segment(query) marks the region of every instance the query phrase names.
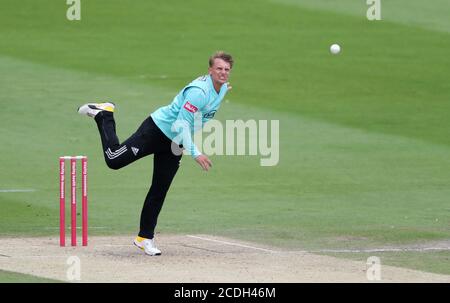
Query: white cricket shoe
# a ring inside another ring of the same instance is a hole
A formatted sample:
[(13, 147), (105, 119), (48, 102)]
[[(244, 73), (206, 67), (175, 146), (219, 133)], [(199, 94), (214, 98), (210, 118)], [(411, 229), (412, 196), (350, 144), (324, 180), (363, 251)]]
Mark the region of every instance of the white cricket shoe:
[(84, 115), (86, 115), (90, 117), (95, 117), (99, 112), (104, 111), (114, 112), (115, 104), (110, 102), (106, 102), (104, 103), (88, 103), (83, 105), (78, 108), (78, 113)]
[(138, 237), (136, 237), (134, 241), (134, 245), (135, 245), (142, 250), (144, 250), (145, 254), (152, 256), (161, 255), (161, 251), (156, 247), (154, 239), (149, 239)]

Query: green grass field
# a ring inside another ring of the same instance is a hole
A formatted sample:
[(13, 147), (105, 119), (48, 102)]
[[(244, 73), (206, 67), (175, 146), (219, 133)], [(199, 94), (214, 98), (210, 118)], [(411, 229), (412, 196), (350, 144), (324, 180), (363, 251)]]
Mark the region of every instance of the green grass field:
[(6, 271), (0, 270), (0, 283), (61, 283), (61, 281), (57, 281), (55, 280), (38, 277), (30, 275), (22, 274)]
[[(448, 80), (450, 39), (449, 4), (440, 0), (439, 10), (430, 3), (417, 0), (397, 1), (397, 5), (385, 4), (386, 20), (367, 22), (364, 5), (356, 6), (354, 1), (342, 1), (340, 5), (327, 5), (330, 1), (227, 1), (221, 3), (203, 0), (162, 2), (102, 0), (82, 1), (81, 21), (67, 21), (65, 1), (2, 0), (0, 14), (0, 124), (1, 149), (0, 168), (0, 236), (58, 235), (58, 156), (68, 154), (86, 154), (89, 158), (90, 235), (136, 234), (143, 200), (151, 181), (152, 157), (141, 160), (120, 171), (109, 170), (104, 163), (98, 134), (93, 120), (75, 114), (78, 106), (89, 101), (110, 100), (117, 104), (118, 136), (125, 140), (154, 109), (170, 102), (179, 89), (195, 77), (206, 72), (208, 56), (220, 48), (232, 53), (236, 61), (231, 78), (233, 89), (215, 119), (275, 119), (280, 121), (280, 163), (273, 167), (259, 167), (260, 156), (212, 156), (213, 170), (205, 174), (188, 155), (183, 160), (159, 219), (158, 233), (209, 233), (296, 249), (334, 249), (391, 247), (423, 244), (450, 239), (450, 84)], [(450, 275), (450, 252), (428, 252), (411, 253), (382, 253), (382, 263)], [(328, 47), (337, 41), (344, 49), (338, 57), (330, 55)], [(28, 189), (32, 192), (4, 192), (11, 189)], [(366, 255), (341, 255), (364, 260)]]

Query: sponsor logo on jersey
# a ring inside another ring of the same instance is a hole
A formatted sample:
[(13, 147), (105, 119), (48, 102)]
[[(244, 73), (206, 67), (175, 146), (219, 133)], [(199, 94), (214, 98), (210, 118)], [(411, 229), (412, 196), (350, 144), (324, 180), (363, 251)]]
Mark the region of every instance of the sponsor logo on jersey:
[(189, 111), (189, 112), (194, 113), (198, 111), (198, 108), (190, 103), (188, 100), (184, 105), (184, 108)]
[(210, 119), (212, 119), (214, 116), (216, 112), (216, 110), (214, 110), (209, 112), (205, 114), (204, 114), (203, 118)]

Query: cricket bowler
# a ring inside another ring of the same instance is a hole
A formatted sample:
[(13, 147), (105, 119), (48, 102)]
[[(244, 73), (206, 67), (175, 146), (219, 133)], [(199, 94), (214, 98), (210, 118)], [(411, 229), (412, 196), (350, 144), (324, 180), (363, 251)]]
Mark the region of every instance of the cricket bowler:
[(153, 154), (154, 160), (152, 184), (145, 198), (140, 219), (140, 229), (138, 234), (133, 243), (150, 256), (160, 255), (161, 251), (157, 248), (154, 237), (158, 217), (170, 186), (178, 170), (183, 150), (187, 151), (203, 170), (207, 171), (212, 167), (212, 163), (206, 155), (202, 154), (193, 142), (194, 122), (200, 116), (201, 128), (208, 121), (213, 118), (227, 92), (231, 87), (228, 82), (229, 76), (234, 62), (232, 56), (222, 51), (218, 51), (209, 58), (208, 74), (197, 78), (186, 86), (177, 94), (169, 105), (160, 108), (149, 115), (129, 138), (120, 143), (116, 133), (116, 127), (114, 117), (115, 104), (111, 102), (85, 104), (78, 108), (78, 113), (94, 118), (99, 131), (106, 164), (110, 168), (116, 170), (124, 167), (143, 157)]

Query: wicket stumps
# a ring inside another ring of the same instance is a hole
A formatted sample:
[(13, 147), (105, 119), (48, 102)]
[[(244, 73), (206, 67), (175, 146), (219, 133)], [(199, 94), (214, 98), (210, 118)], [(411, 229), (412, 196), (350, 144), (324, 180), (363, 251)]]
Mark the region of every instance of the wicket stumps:
[(77, 175), (76, 170), (77, 164), (77, 160), (81, 160), (82, 169), (81, 174), (82, 180), (81, 184), (82, 198), (82, 245), (87, 247), (88, 239), (88, 234), (87, 191), (87, 156), (63, 156), (59, 157), (60, 177), (60, 246), (65, 246), (65, 172), (65, 160), (70, 160), (71, 167), (70, 171), (71, 181), (70, 180), (71, 188), (71, 246), (77, 246), (77, 203), (76, 180)]

